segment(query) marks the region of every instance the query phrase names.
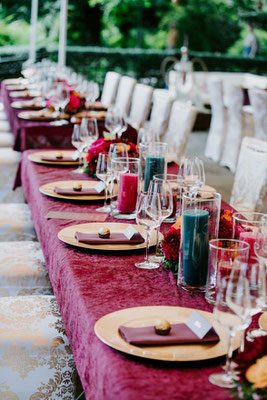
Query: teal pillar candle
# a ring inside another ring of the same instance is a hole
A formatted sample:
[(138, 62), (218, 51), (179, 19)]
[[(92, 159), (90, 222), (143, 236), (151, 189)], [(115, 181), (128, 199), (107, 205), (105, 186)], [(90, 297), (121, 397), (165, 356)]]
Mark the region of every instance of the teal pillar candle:
[(190, 209), (183, 212), (183, 269), (184, 281), (188, 286), (199, 287), (206, 284), (208, 268), (209, 235), (209, 215), (208, 211), (200, 209)]
[(144, 191), (147, 192), (149, 187), (150, 182), (153, 178), (154, 175), (160, 174), (164, 174), (165, 164), (165, 158), (163, 157), (151, 156), (147, 156), (145, 162), (145, 170), (144, 187)]

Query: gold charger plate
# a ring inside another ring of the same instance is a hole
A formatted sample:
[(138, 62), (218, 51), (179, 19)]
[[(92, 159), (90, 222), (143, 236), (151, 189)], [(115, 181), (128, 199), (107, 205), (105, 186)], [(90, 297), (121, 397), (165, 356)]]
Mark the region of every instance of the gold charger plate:
[[(65, 199), (72, 200), (99, 200), (104, 199), (104, 195), (79, 195), (79, 192), (77, 192), (77, 195), (64, 195), (58, 194), (54, 192), (54, 187), (56, 186), (60, 188), (72, 188), (74, 184), (74, 183), (78, 183), (82, 184), (83, 188), (93, 188), (100, 182), (98, 181), (73, 180), (69, 180), (67, 181), (63, 181), (51, 182), (47, 184), (42, 185), (39, 189), (40, 192), (50, 197)], [(116, 187), (114, 187), (114, 190), (116, 190)], [(110, 195), (107, 197), (110, 198)]]
[(12, 91), (8, 94), (12, 97), (15, 98), (32, 98), (40, 96), (41, 92), (39, 91), (30, 91), (27, 90), (23, 91)]
[(61, 113), (59, 117), (56, 113), (48, 111), (44, 111), (40, 110), (41, 111), (28, 111), (20, 112), (17, 116), (21, 119), (35, 121), (42, 121), (47, 122), (64, 119), (68, 119), (69, 117), (69, 115), (64, 113), (64, 114)]
[[(220, 341), (216, 343), (196, 344), (186, 344), (155, 346), (137, 346), (127, 343), (121, 336), (119, 332), (119, 326), (122, 325), (130, 327), (135, 327), (154, 326), (156, 321), (161, 318), (166, 319), (171, 323), (183, 323), (196, 309), (170, 306), (148, 306), (146, 307), (139, 307), (124, 309), (105, 315), (96, 322), (94, 329), (97, 336), (102, 342), (115, 349), (131, 355), (151, 359), (167, 361), (177, 361), (181, 362), (205, 360), (222, 356), (227, 353), (227, 347), (228, 335), (221, 326), (214, 321), (214, 317), (212, 313), (196, 310), (203, 316), (212, 324), (220, 338)], [(234, 345), (234, 349), (238, 348), (240, 344), (240, 335), (237, 334)]]
[(7, 90), (12, 91), (19, 91), (32, 90), (36, 90), (36, 86), (32, 85), (18, 84), (10, 84), (6, 86)]
[(15, 78), (5, 79), (3, 82), (7, 85), (26, 85), (28, 84), (28, 80), (24, 78), (20, 77), (21, 78)]
[(79, 161), (64, 161), (66, 162), (60, 161), (44, 161), (40, 158), (45, 157), (55, 157), (58, 152), (62, 153), (63, 157), (72, 157), (72, 156), (75, 152), (76, 151), (61, 150), (63, 151), (60, 150), (56, 151), (46, 151), (36, 152), (29, 155), (28, 158), (31, 161), (42, 164), (58, 166), (63, 165), (79, 165)]
[[(142, 249), (146, 247), (145, 242), (140, 244), (101, 244), (89, 244), (78, 242), (74, 235), (78, 231), (84, 233), (97, 233), (101, 227), (109, 228), (111, 232), (116, 233), (121, 233), (125, 231), (129, 224), (125, 223), (88, 223), (84, 224), (73, 225), (68, 227), (61, 230), (58, 234), (58, 238), (65, 243), (78, 247), (92, 249), (111, 251), (126, 250)], [(150, 247), (156, 245), (156, 232), (152, 231), (150, 243)], [(145, 238), (145, 231), (140, 226), (133, 224), (133, 225)], [(160, 240), (164, 237), (160, 234)]]
[(38, 110), (42, 109), (46, 106), (46, 102), (44, 101), (27, 100), (24, 100), (20, 101), (15, 101), (11, 103), (11, 107), (17, 109), (23, 109)]
[(91, 110), (93, 111), (82, 111), (76, 114), (75, 115), (76, 118), (96, 118), (98, 120), (104, 120), (106, 118), (107, 112), (105, 111), (97, 111)]

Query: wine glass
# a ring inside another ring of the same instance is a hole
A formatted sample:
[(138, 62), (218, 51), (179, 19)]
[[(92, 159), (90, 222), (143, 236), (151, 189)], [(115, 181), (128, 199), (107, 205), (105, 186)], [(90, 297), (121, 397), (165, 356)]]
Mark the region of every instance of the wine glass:
[(152, 181), (150, 183), (148, 191), (148, 195), (152, 196), (155, 194), (159, 195), (161, 210), (161, 218), (159, 219), (159, 223), (156, 229), (157, 236), (156, 251), (155, 256), (149, 258), (154, 262), (158, 263), (162, 260), (159, 259), (159, 235), (160, 227), (163, 221), (171, 215), (173, 211), (173, 198), (171, 185), (168, 181), (163, 179), (159, 179), (154, 176)]
[(96, 118), (92, 118), (88, 119), (87, 118), (83, 118), (81, 122), (81, 134), (84, 138), (84, 144), (89, 148), (92, 143), (98, 139), (99, 135), (97, 122)]
[(117, 135), (119, 139), (120, 137), (121, 139), (121, 137), (124, 131), (125, 132), (127, 130), (128, 126), (127, 117), (124, 115), (122, 115), (121, 118), (121, 127)]
[(122, 123), (121, 114), (119, 109), (113, 106), (108, 108), (105, 120), (105, 126), (110, 132), (110, 133), (116, 137), (117, 135), (120, 131), (122, 127)]
[(261, 218), (260, 222), (255, 241), (254, 246), (254, 250), (256, 255), (260, 261), (265, 267), (266, 269), (267, 263), (267, 214), (266, 214), (261, 217)]
[(64, 110), (69, 101), (69, 96), (70, 98), (69, 91), (65, 88), (64, 88), (63, 84), (61, 84), (59, 83), (56, 90), (55, 103), (55, 108), (58, 113), (59, 113)]
[[(79, 154), (79, 163), (82, 164), (82, 154), (84, 146), (83, 135), (82, 137), (80, 126), (76, 124), (75, 123), (73, 130), (71, 141), (73, 146), (76, 148)], [(84, 171), (84, 170), (81, 164), (78, 168), (71, 172), (76, 173), (83, 173)]]
[(111, 173), (108, 167), (110, 160), (109, 161), (109, 156), (108, 154), (100, 153), (98, 157), (96, 169), (96, 176), (104, 183), (105, 187), (105, 191), (104, 206), (96, 209), (96, 211), (101, 212), (109, 212), (111, 207), (107, 205), (108, 184), (110, 180), (111, 174)]
[(217, 386), (228, 388), (232, 388), (236, 386), (235, 380), (236, 378), (232, 370), (231, 361), (233, 351), (235, 335), (238, 330), (242, 329), (246, 313), (250, 309), (249, 288), (248, 281), (244, 276), (240, 275), (240, 279), (234, 279), (229, 276), (222, 279), (213, 312), (215, 321), (224, 327), (228, 334), (228, 348), (225, 367), (224, 365), (224, 372), (214, 373), (209, 376), (209, 382)]
[(205, 174), (203, 161), (196, 157), (182, 157), (181, 164), (180, 162), (179, 168), (178, 175), (181, 179), (181, 183), (184, 190), (186, 192), (193, 197), (196, 195), (201, 186), (205, 185)]
[(144, 261), (135, 263), (135, 267), (143, 269), (155, 269), (159, 267), (158, 263), (151, 262), (149, 258), (149, 246), (151, 231), (158, 226), (161, 218), (161, 207), (159, 195), (157, 193), (149, 194), (140, 193), (137, 202), (137, 207), (136, 220), (137, 224), (145, 228), (146, 236), (146, 255)]

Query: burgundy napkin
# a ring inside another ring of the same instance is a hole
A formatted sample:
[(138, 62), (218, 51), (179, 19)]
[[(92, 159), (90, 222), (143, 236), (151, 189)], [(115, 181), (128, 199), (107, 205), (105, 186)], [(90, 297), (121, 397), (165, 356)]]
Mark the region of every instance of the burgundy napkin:
[(72, 188), (64, 188), (54, 187), (54, 192), (58, 194), (65, 195), (77, 195), (81, 196), (94, 195), (103, 195), (104, 193), (104, 191), (100, 192), (101, 193), (97, 192), (95, 188), (82, 188), (82, 190), (80, 191), (76, 191)]
[(59, 158), (61, 159), (54, 157), (56, 156), (45, 156), (41, 157), (41, 160), (44, 161), (48, 161), (65, 162), (74, 162), (78, 160), (75, 160), (71, 157), (67, 157)]
[(143, 237), (142, 237), (140, 233), (135, 233), (131, 239), (130, 240), (122, 233), (111, 233), (110, 237), (108, 238), (99, 238), (99, 234), (89, 234), (78, 232), (75, 233), (75, 238), (80, 242), (86, 243), (89, 244), (139, 244), (144, 242), (145, 241)]
[(217, 342), (220, 340), (218, 335), (212, 327), (209, 332), (201, 339), (195, 334), (193, 332), (186, 324), (182, 323), (183, 324), (175, 324), (171, 325), (171, 330), (169, 334), (165, 336), (163, 336), (156, 334), (153, 326), (136, 328), (121, 326), (119, 327), (119, 331), (122, 336), (128, 343), (138, 345), (157, 345), (184, 344), (192, 344), (213, 342)]

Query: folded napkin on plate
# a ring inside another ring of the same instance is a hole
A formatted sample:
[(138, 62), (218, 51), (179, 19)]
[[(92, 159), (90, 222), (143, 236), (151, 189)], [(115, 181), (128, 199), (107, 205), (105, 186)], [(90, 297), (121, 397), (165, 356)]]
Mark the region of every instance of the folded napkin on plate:
[(72, 157), (68, 157), (58, 158), (55, 156), (42, 156), (41, 159), (43, 161), (48, 161), (65, 162), (74, 162), (78, 160), (74, 160)]
[(119, 327), (119, 331), (122, 336), (128, 343), (138, 345), (158, 345), (185, 344), (194, 344), (201, 343), (216, 342), (220, 340), (218, 335), (212, 327), (207, 334), (201, 339), (195, 334), (193, 332), (186, 324), (182, 323), (183, 324), (175, 324), (171, 325), (171, 330), (169, 334), (165, 336), (163, 336), (156, 334), (153, 326), (136, 328), (121, 326)]
[(141, 234), (139, 233), (135, 233), (130, 240), (122, 233), (111, 233), (110, 237), (108, 238), (100, 238), (98, 234), (97, 233), (93, 234), (89, 234), (78, 232), (75, 233), (75, 238), (80, 242), (86, 243), (89, 244), (140, 244), (144, 242), (145, 241)]
[(58, 194), (65, 195), (73, 195), (78, 196), (76, 195), (83, 196), (90, 195), (95, 196), (104, 195), (104, 191), (100, 192), (101, 193), (97, 192), (95, 188), (82, 188), (82, 190), (80, 191), (75, 190), (72, 188), (64, 188), (54, 187), (54, 192)]

